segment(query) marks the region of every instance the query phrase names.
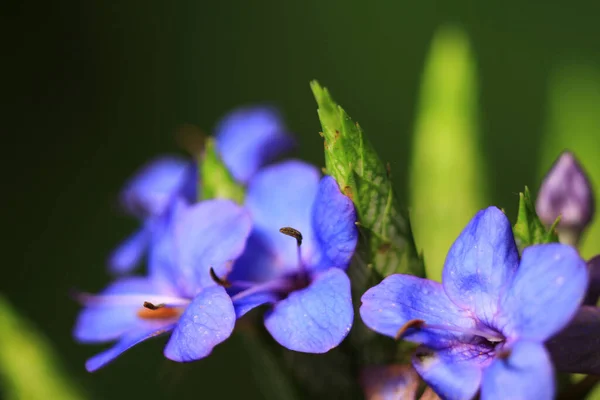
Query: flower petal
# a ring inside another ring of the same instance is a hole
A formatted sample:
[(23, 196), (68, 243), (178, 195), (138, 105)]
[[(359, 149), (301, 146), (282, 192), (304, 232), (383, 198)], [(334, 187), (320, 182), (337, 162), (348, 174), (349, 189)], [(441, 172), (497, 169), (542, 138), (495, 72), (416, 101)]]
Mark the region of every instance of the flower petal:
[(295, 145), (294, 140), (287, 133), (279, 115), (274, 109), (267, 107), (238, 108), (226, 116), (218, 123), (216, 128), (217, 148), (225, 164), (235, 179), (241, 183), (247, 183), (260, 167), (274, 160), (284, 153), (290, 151)]
[(580, 308), (574, 319), (559, 333), (548, 341), (546, 345), (551, 355), (553, 363), (560, 372), (578, 373), (600, 375), (600, 309), (592, 306), (585, 306)]
[(595, 306), (597, 304), (600, 297), (600, 255), (594, 257), (587, 262), (589, 274), (589, 283), (585, 299), (583, 304)]
[(239, 299), (232, 298), (237, 318), (240, 318), (248, 312), (255, 308), (260, 306), (264, 304), (271, 304), (275, 303), (278, 299), (274, 293), (268, 292), (259, 292), (246, 296)]
[(120, 195), (121, 202), (126, 210), (132, 214), (141, 217), (154, 216), (162, 214), (167, 207), (172, 197), (182, 185), (189, 165), (189, 161), (176, 157), (166, 156), (154, 160), (144, 166), (126, 183), (124, 188)]
[(387, 277), (379, 284), (368, 290), (362, 297), (362, 305), (360, 309), (360, 314), (365, 324), (374, 331), (394, 338), (401, 328), (411, 320), (422, 320), (429, 325), (437, 325), (438, 329), (423, 329), (408, 330), (404, 338), (411, 341), (437, 347), (443, 344), (456, 341), (461, 334), (438, 328), (442, 327), (465, 329), (475, 328), (475, 321), (465, 312), (448, 299), (440, 283), (408, 275), (395, 274)]
[[(294, 271), (298, 270), (297, 246), (295, 240), (280, 233), (279, 229), (283, 227), (291, 227), (300, 231), (303, 235), (302, 252), (303, 263), (307, 266), (312, 265), (312, 259), (317, 248), (312, 226), (312, 209), (319, 186), (319, 171), (311, 165), (297, 161), (290, 161), (264, 168), (250, 181), (246, 199), (246, 205), (252, 215), (255, 233), (260, 236), (264, 247), (271, 250), (272, 260), (268, 266), (279, 273)], [(239, 268), (251, 268), (248, 264)]]
[(291, 350), (310, 353), (324, 353), (337, 346), (346, 337), (353, 323), (353, 311), (349, 279), (343, 270), (332, 268), (314, 276), (310, 285), (304, 289), (293, 292), (285, 299), (277, 303), (272, 311), (265, 315), (265, 326), (277, 342)]
[(442, 279), (444, 288), (449, 298), (461, 308), (472, 310), (478, 318), (487, 324), (491, 323), (498, 309), (498, 300), (500, 295), (510, 283), (519, 263), (518, 251), (515, 244), (511, 225), (504, 213), (495, 207), (490, 207), (477, 213), (461, 233), (450, 249), (445, 262)]
[(251, 219), (245, 209), (228, 200), (211, 200), (201, 202), (187, 208), (177, 216), (175, 223), (175, 234), (174, 243), (176, 254), (176, 286), (188, 297), (194, 297), (202, 287), (214, 284), (210, 274), (211, 266), (219, 277), (226, 277), (229, 272), (231, 264), (243, 251), (251, 229)]
[(108, 262), (111, 272), (119, 274), (125, 274), (130, 272), (139, 265), (148, 245), (148, 233), (143, 227), (123, 241), (111, 254)]
[(482, 371), (482, 367), (476, 363), (468, 359), (460, 360), (454, 357), (450, 357), (444, 352), (433, 352), (421, 347), (419, 347), (413, 357), (413, 365), (424, 381), (442, 398), (446, 400), (468, 400), (473, 398), (477, 392), (481, 383)]
[(85, 365), (88, 372), (94, 372), (112, 361), (125, 351), (137, 344), (152, 337), (160, 335), (170, 331), (173, 327), (173, 324), (156, 329), (139, 329), (132, 331), (123, 337), (111, 348), (87, 360)]
[(148, 319), (142, 319), (138, 318), (138, 312), (143, 306), (144, 300), (157, 304), (163, 303), (177, 306), (186, 305), (184, 300), (161, 294), (149, 279), (135, 277), (120, 280), (112, 284), (98, 296), (85, 296), (83, 299), (86, 305), (79, 315), (73, 333), (77, 341), (89, 343), (110, 341), (118, 338), (124, 334), (135, 329), (150, 330), (159, 328), (171, 324), (174, 320)]
[(321, 179), (313, 208), (312, 223), (320, 255), (318, 263), (313, 268), (324, 269), (335, 267), (346, 269), (350, 262), (358, 241), (358, 231), (356, 225), (357, 218), (353, 202), (341, 192), (337, 183), (333, 177), (327, 176)]
[(582, 301), (588, 284), (588, 274), (586, 264), (573, 247), (557, 243), (530, 246), (524, 249), (520, 265), (514, 277), (513, 283), (507, 292), (503, 294), (500, 305), (501, 311), (498, 320), (504, 334), (509, 336), (538, 341), (544, 341), (564, 327), (574, 316)]
[(496, 358), (484, 372), (481, 391), (481, 398), (487, 400), (516, 399), (530, 399), (549, 400), (554, 398), (555, 389), (552, 365), (548, 354), (544, 347), (541, 343), (526, 341), (517, 341), (512, 347), (508, 358)]
[(229, 296), (223, 287), (217, 286), (212, 286), (203, 289), (193, 300), (181, 316), (164, 350), (164, 355), (173, 361), (186, 362), (197, 360), (209, 355), (214, 347), (228, 338), (233, 331), (236, 319), (233, 305)]

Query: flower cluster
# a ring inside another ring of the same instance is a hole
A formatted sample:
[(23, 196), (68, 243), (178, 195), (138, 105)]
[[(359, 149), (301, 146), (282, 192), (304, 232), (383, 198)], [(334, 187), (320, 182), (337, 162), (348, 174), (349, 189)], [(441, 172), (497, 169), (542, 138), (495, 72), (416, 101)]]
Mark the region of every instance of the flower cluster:
[[(344, 271), (348, 266), (357, 242), (356, 215), (351, 201), (341, 193), (332, 177), (321, 178), (318, 169), (297, 160), (265, 166), (292, 147), (293, 143), (273, 109), (255, 108), (234, 111), (217, 126), (217, 144), (224, 163), (238, 182), (247, 185), (247, 195), (243, 206), (223, 199), (196, 202), (197, 183), (195, 162), (171, 158), (162, 158), (147, 165), (127, 183), (121, 197), (125, 209), (142, 220), (142, 228), (117, 248), (110, 258), (110, 268), (117, 273), (131, 272), (147, 252), (148, 266), (147, 277), (121, 277), (98, 295), (81, 294), (79, 298), (85, 306), (77, 321), (74, 334), (80, 342), (118, 341), (112, 348), (87, 360), (86, 367), (91, 371), (98, 369), (137, 343), (154, 336), (172, 332), (164, 351), (166, 358), (182, 362), (197, 360), (208, 355), (216, 345), (227, 339), (234, 329), (236, 320), (255, 307), (268, 304), (269, 310), (265, 314), (265, 327), (278, 342), (292, 350), (315, 353), (323, 353), (338, 345), (351, 330), (353, 315), (349, 280)], [(283, 235), (280, 230), (295, 237), (295, 241)]]
[[(264, 329), (284, 348), (298, 352), (320, 354), (336, 348), (349, 334), (355, 320), (351, 287), (361, 290), (360, 318), (369, 329), (380, 334), (419, 345), (411, 353), (412, 366), (395, 362), (369, 365), (355, 348), (351, 354), (356, 365), (354, 379), (362, 385), (366, 398), (416, 398), (421, 378), (427, 385), (426, 398), (471, 399), (479, 393), (482, 399), (552, 399), (555, 395), (554, 371), (600, 374), (600, 312), (596, 306), (600, 292), (600, 256), (585, 262), (571, 244), (539, 242), (517, 247), (510, 221), (502, 210), (492, 206), (478, 212), (461, 232), (447, 254), (441, 283), (419, 276), (397, 273), (367, 281), (374, 287), (361, 287), (346, 274), (359, 242), (359, 217), (355, 202), (369, 198), (340, 187), (334, 176), (323, 176), (318, 168), (297, 160), (279, 160), (295, 146), (277, 113), (269, 108), (236, 109), (217, 125), (215, 140), (218, 156), (236, 184), (243, 188), (244, 199), (204, 199), (196, 161), (173, 157), (158, 158), (141, 169), (127, 182), (120, 198), (124, 209), (141, 221), (141, 228), (118, 246), (109, 259), (109, 269), (119, 277), (99, 294), (78, 294), (83, 306), (73, 333), (79, 342), (116, 342), (111, 348), (87, 360), (87, 370), (96, 371), (133, 346), (149, 338), (171, 333), (163, 354), (173, 361), (186, 362), (202, 359), (234, 332), (236, 321), (255, 308), (263, 307)], [(539, 193), (537, 229), (552, 225), (560, 216), (559, 235), (574, 234), (579, 238), (592, 217), (593, 199), (588, 179), (571, 153), (565, 153), (550, 171)], [(131, 275), (144, 259), (147, 266), (144, 276)], [(380, 233), (363, 226), (364, 237)], [(386, 245), (376, 250), (385, 254)]]

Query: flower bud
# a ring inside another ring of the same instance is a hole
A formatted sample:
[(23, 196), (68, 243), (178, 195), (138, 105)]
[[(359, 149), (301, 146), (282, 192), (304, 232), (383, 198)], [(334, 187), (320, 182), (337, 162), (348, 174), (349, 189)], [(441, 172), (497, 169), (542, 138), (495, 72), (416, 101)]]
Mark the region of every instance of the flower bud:
[(547, 174), (543, 181), (539, 191), (536, 203), (536, 211), (541, 221), (547, 226), (551, 226), (560, 215), (561, 219), (558, 226), (561, 239), (572, 244), (576, 244), (582, 232), (592, 219), (594, 212), (594, 202), (593, 193), (590, 182), (583, 169), (573, 154), (567, 151), (562, 153)]

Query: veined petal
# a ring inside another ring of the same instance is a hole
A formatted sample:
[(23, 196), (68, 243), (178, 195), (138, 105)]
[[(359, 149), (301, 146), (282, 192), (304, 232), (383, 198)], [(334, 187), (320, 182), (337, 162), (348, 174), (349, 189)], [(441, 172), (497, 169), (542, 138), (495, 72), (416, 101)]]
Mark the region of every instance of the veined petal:
[(539, 400), (550, 400), (554, 398), (555, 389), (553, 368), (548, 354), (542, 343), (526, 341), (517, 341), (510, 350), (510, 355), (506, 358), (496, 358), (484, 372), (481, 391), (481, 398), (488, 400), (499, 400), (503, 399), (520, 400), (534, 399)]
[(266, 107), (239, 108), (227, 115), (217, 124), (216, 131), (217, 148), (226, 166), (235, 179), (241, 183), (247, 183), (259, 168), (274, 160), (294, 147), (295, 143), (291, 136), (287, 134), (285, 127), (279, 115), (273, 108)]
[(288, 297), (275, 305), (272, 311), (267, 313), (265, 317), (265, 326), (277, 342), (291, 350), (310, 353), (324, 353), (337, 346), (348, 334), (353, 322), (353, 311), (349, 279), (343, 270), (332, 268), (326, 271), (315, 274), (310, 285), (303, 289), (290, 293)]
[(530, 246), (524, 249), (520, 265), (509, 289), (503, 294), (500, 304), (500, 313), (497, 322), (503, 333), (514, 338), (527, 339), (537, 341), (544, 341), (559, 331), (572, 319), (583, 300), (588, 283), (588, 271), (584, 261), (573, 247), (556, 243)]
[(126, 184), (120, 196), (121, 202), (126, 210), (132, 214), (141, 217), (154, 216), (162, 214), (167, 207), (172, 197), (182, 185), (185, 177), (189, 162), (181, 158), (168, 156), (155, 159), (141, 168)]
[(600, 375), (600, 309), (592, 306), (584, 306), (580, 308), (575, 317), (560, 333), (550, 339), (546, 344), (556, 369), (563, 372), (590, 374)]
[(318, 246), (319, 255), (317, 264), (311, 267), (315, 269), (323, 269), (334, 267), (346, 269), (350, 262), (358, 241), (358, 231), (355, 224), (357, 220), (356, 213), (352, 200), (342, 194), (337, 183), (333, 177), (327, 176), (321, 179), (313, 208), (312, 223)]
[(472, 360), (466, 359), (459, 359), (456, 357), (450, 357), (444, 352), (434, 352), (424, 348), (418, 348), (413, 358), (413, 365), (424, 381), (442, 398), (446, 400), (469, 400), (473, 398), (478, 390), (481, 382), (482, 372), (482, 366)]
[[(393, 338), (397, 335), (400, 329), (411, 320), (422, 320), (428, 325), (436, 325), (437, 329), (430, 329), (424, 328), (407, 330), (403, 338), (417, 343), (421, 343), (431, 346), (438, 346), (456, 341), (463, 335), (455, 330), (461, 330), (474, 328), (476, 323), (468, 314), (453, 303), (446, 295), (440, 283), (410, 275), (395, 274), (387, 277), (379, 284), (368, 290), (362, 297), (362, 305), (360, 309), (360, 315), (367, 326), (377, 332)], [(454, 330), (440, 329), (441, 328), (456, 329)]]
[(93, 372), (109, 363), (125, 351), (139, 343), (150, 338), (169, 332), (173, 327), (172, 323), (171, 325), (166, 325), (159, 328), (147, 329), (136, 329), (123, 336), (114, 346), (107, 350), (94, 356), (86, 361), (85, 367), (89, 372)]
[(186, 362), (197, 360), (209, 355), (214, 347), (228, 338), (233, 331), (236, 319), (235, 312), (231, 299), (222, 286), (211, 286), (201, 290), (181, 316), (164, 350), (164, 355), (173, 361)]
[(300, 231), (303, 235), (302, 254), (305, 266), (311, 266), (316, 247), (312, 224), (312, 210), (319, 185), (319, 171), (311, 165), (297, 161), (288, 161), (262, 169), (251, 181), (249, 185), (246, 200), (246, 205), (252, 216), (254, 224), (253, 228), (260, 236), (264, 246), (272, 251), (272, 260), (268, 265), (280, 274), (298, 270), (297, 244), (295, 240), (280, 233), (279, 229), (283, 227), (291, 227)]
[(490, 324), (498, 310), (498, 299), (511, 283), (514, 274), (518, 267), (519, 261), (518, 251), (515, 244), (511, 225), (504, 213), (495, 207), (490, 207), (477, 213), (461, 233), (450, 249), (445, 262), (442, 279), (444, 288), (449, 298), (460, 307), (464, 309), (473, 310), (476, 316), (485, 323)]
[(214, 284), (209, 271), (212, 266), (218, 277), (226, 277), (230, 270), (233, 262), (243, 251), (251, 229), (251, 219), (245, 209), (228, 200), (211, 200), (201, 202), (189, 207), (178, 215), (175, 224), (175, 233), (174, 244), (176, 253), (177, 287), (189, 297), (195, 296), (201, 288)]
[(82, 299), (86, 306), (79, 315), (73, 333), (77, 341), (90, 343), (114, 340), (133, 330), (154, 330), (173, 323), (176, 318), (170, 319), (142, 319), (137, 316), (145, 301), (155, 304), (166, 304), (170, 306), (184, 306), (188, 303), (185, 299), (181, 299), (161, 293), (149, 279), (135, 277), (123, 279), (114, 283), (97, 296), (83, 296)]
[(147, 231), (143, 228), (142, 228), (123, 241), (111, 254), (108, 262), (111, 272), (119, 274), (125, 274), (130, 272), (139, 265), (148, 245), (149, 240)]

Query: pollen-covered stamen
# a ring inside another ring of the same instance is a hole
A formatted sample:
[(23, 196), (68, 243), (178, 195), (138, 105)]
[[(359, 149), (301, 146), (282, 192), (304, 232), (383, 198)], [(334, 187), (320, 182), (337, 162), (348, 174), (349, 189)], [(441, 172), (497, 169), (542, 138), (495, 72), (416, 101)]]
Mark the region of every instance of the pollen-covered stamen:
[(145, 301), (142, 308), (137, 311), (137, 317), (144, 319), (167, 319), (176, 318), (180, 316), (183, 311), (183, 309), (179, 307), (169, 307), (165, 304), (154, 304), (150, 302)]

